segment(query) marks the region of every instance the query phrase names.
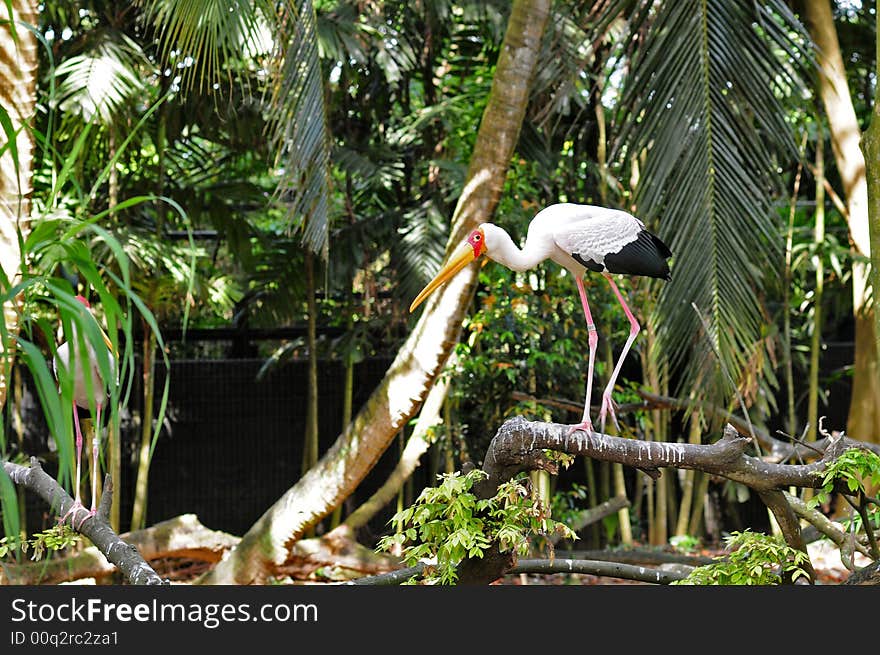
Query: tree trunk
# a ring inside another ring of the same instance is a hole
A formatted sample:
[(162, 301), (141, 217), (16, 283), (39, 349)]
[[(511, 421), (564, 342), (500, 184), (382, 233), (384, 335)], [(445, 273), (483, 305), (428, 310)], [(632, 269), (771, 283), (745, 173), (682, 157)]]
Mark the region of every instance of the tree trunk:
[(319, 449), (318, 402), (318, 363), (316, 326), (317, 322), (317, 310), (316, 293), (314, 277), (314, 254), (307, 249), (305, 255), (305, 262), (307, 305), (307, 344), (309, 355), (306, 426), (305, 429), (302, 468), (303, 476), (317, 462)]
[[(870, 125), (863, 135), (862, 148), (865, 159), (868, 164), (867, 169), (869, 233), (871, 257), (871, 283), (874, 294), (876, 308), (876, 294), (880, 287), (880, 169), (877, 164), (880, 153), (880, 103), (880, 90), (876, 86)], [(873, 332), (876, 356), (880, 357), (880, 314), (875, 308)], [(880, 73), (880, 33), (875, 30), (876, 36), (875, 65), (878, 73)], [(875, 18), (877, 22), (876, 27), (880, 29), (880, 15)]]
[[(446, 398), (449, 386), (448, 380), (444, 377), (432, 387), (419, 414), (419, 418), (398, 463), (383, 485), (366, 501), (346, 518), (343, 525), (348, 529), (353, 530), (364, 526), (384, 507), (393, 499), (418, 466), (421, 458), (435, 440), (433, 434), (437, 426), (442, 424), (441, 412)], [(450, 356), (455, 357), (454, 353)]]
[[(0, 158), (0, 265), (9, 286), (3, 289), (4, 293), (19, 281), (22, 256), (19, 247), (19, 234), (26, 238), (29, 228), (32, 188), (32, 166), (34, 142), (30, 124), (35, 112), (38, 59), (37, 41), (33, 33), (20, 24), (38, 25), (36, 3), (28, 0), (10, 0), (3, 16), (10, 20), (0, 28), (0, 105), (6, 111), (15, 136), (12, 140), (8, 134), (3, 134), (3, 140), (15, 146), (5, 148)], [(0, 408), (4, 407), (7, 397), (12, 361), (10, 343), (0, 343)], [(8, 339), (16, 334), (18, 326), (16, 309), (12, 302), (4, 302), (3, 311)], [(9, 25), (14, 25), (14, 33)]]
[(138, 464), (130, 530), (139, 530), (144, 528), (146, 524), (150, 459), (152, 450), (153, 422), (155, 357), (157, 338), (154, 332), (150, 328), (146, 320), (142, 320), (143, 330), (145, 336), (143, 344), (142, 376), (143, 384), (143, 410), (141, 426), (141, 437), (138, 455)]
[[(804, 3), (809, 31), (817, 47), (817, 61), (819, 65), (819, 89), (828, 119), (833, 151), (846, 198), (850, 237), (856, 250), (867, 257), (871, 255), (868, 212), (868, 189), (865, 171), (865, 161), (859, 142), (861, 131), (850, 94), (840, 47), (829, 0), (811, 0)], [(866, 266), (858, 262), (853, 265), (853, 305), (856, 332), (851, 404), (847, 424), (847, 432), (854, 438), (873, 441), (880, 439), (880, 368), (874, 336), (874, 312), (866, 307), (868, 280)]]
[[(360, 411), (317, 464), (260, 517), (229, 556), (199, 580), (202, 584), (262, 583), (274, 568), (285, 563), (293, 543), (348, 496), (370, 471), (401, 428), (416, 413), (460, 335), (462, 320), (473, 295), (478, 269), (471, 265), (425, 302), (424, 311), (384, 377)], [(550, 5), (550, 0), (516, 0), (512, 7), (488, 102), (478, 131), (466, 181), (454, 213), (449, 246), (454, 246), (479, 222), (489, 220), (496, 209), (523, 120)]]

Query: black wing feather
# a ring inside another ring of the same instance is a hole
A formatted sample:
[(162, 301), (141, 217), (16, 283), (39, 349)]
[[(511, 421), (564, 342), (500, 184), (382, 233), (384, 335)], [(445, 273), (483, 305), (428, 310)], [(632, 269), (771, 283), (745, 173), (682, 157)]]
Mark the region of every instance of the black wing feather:
[(611, 273), (643, 276), (671, 280), (670, 270), (666, 260), (673, 255), (667, 245), (654, 234), (646, 230), (641, 230), (636, 239), (625, 246), (618, 252), (605, 255), (604, 259), (605, 267)]

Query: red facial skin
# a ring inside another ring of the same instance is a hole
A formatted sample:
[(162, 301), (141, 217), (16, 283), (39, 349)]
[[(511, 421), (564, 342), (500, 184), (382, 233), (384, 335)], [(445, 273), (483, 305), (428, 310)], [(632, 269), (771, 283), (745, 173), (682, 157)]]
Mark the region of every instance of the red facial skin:
[(77, 295), (76, 298), (79, 302), (83, 304), (85, 307), (90, 308), (90, 304), (88, 300), (84, 297), (81, 295)]
[(485, 249), (485, 238), (481, 229), (475, 229), (468, 237), (467, 241), (473, 249), (475, 259), (479, 258)]

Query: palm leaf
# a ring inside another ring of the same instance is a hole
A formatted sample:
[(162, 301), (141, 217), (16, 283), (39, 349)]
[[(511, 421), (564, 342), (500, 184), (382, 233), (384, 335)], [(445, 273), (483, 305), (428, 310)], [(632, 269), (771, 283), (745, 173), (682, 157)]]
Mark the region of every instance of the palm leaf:
[(141, 96), (144, 89), (143, 71), (148, 64), (138, 46), (122, 35), (118, 35), (120, 40), (104, 40), (92, 51), (67, 58), (54, 70), (58, 81), (56, 98), (60, 109), (65, 112), (81, 114), (87, 122), (97, 115), (104, 124), (110, 123), (122, 106)]
[(184, 92), (193, 91), (205, 92), (232, 85), (235, 79), (233, 68), (244, 58), (264, 53), (272, 19), (275, 14), (272, 1), (263, 0), (137, 0), (143, 8), (146, 22), (152, 25), (159, 37), (159, 51), (165, 69), (181, 74), (180, 87)]
[(311, 0), (281, 3), (290, 25), (279, 39), (285, 48), (278, 73), (278, 82), (273, 89), (268, 105), (271, 138), (276, 150), (280, 173), (277, 195), (286, 205), (288, 218), (295, 231), (301, 231), (303, 243), (313, 251), (327, 259), (330, 205), (330, 144), (324, 99), (324, 84), (318, 53), (315, 12)]
[[(694, 389), (697, 382), (730, 400), (729, 379), (741, 383), (757, 349), (763, 348), (762, 327), (766, 324), (759, 296), (771, 277), (778, 274), (781, 251), (772, 203), (780, 189), (776, 169), (780, 157), (790, 159), (798, 155), (786, 118), (784, 100), (805, 87), (799, 72), (779, 61), (790, 51), (800, 51), (807, 40), (804, 31), (781, 1), (772, 0), (763, 4), (722, 0), (684, 0), (670, 3), (640, 5), (627, 17), (631, 25), (648, 26), (630, 60), (619, 108), (615, 155), (622, 163), (645, 157), (635, 198), (639, 216), (658, 229), (673, 251), (673, 281), (663, 287), (654, 317), (658, 326), (657, 353), (681, 373), (681, 384)], [(706, 334), (694, 307), (706, 316)]]

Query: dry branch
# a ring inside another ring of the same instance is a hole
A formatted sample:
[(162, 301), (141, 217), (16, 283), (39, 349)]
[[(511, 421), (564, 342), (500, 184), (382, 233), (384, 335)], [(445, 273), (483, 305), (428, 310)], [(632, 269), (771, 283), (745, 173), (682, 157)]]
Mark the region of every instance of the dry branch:
[(842, 530), (833, 522), (818, 510), (809, 507), (806, 502), (791, 494), (783, 492), (787, 501), (798, 516), (812, 524), (816, 529), (831, 540), (839, 549), (842, 562), (847, 569), (851, 571), (855, 570), (854, 557), (854, 550), (866, 556), (869, 556), (868, 549)]
[[(108, 475), (105, 481), (105, 491), (98, 514), (87, 519), (76, 529), (93, 543), (108, 561), (117, 567), (131, 584), (142, 585), (167, 584), (146, 562), (135, 547), (125, 543), (112, 529), (107, 521), (111, 497), (111, 481)], [(57, 516), (65, 516), (74, 504), (74, 499), (50, 476), (43, 471), (37, 459), (32, 457), (29, 467), (7, 462), (3, 463), (4, 468), (14, 483), (35, 493), (43, 499)]]
[[(567, 574), (574, 573), (617, 578), (657, 584), (668, 584), (673, 581), (681, 580), (687, 577), (686, 572), (660, 569), (605, 560), (556, 558), (552, 559), (522, 559), (505, 574)], [(378, 575), (360, 578), (342, 584), (372, 586), (382, 586), (399, 585), (423, 573), (428, 566), (422, 562), (414, 566), (396, 570)]]
[[(700, 409), (710, 415), (731, 424), (739, 433), (748, 436), (754, 435), (763, 448), (768, 450), (763, 459), (778, 463), (793, 460), (797, 461), (814, 459), (827, 448), (834, 436), (826, 437), (807, 444), (778, 439), (743, 418), (736, 415), (726, 409), (707, 402), (702, 402), (697, 404)], [(615, 411), (620, 415), (635, 411), (662, 408), (677, 409), (687, 411), (693, 408), (689, 400), (656, 394), (643, 390), (637, 390), (638, 395), (644, 400), (642, 402), (621, 404)], [(540, 403), (544, 405), (556, 407), (575, 412), (579, 415), (583, 409), (582, 405), (570, 400), (554, 398), (539, 398), (520, 392), (513, 392), (511, 396), (514, 400)], [(880, 444), (866, 441), (855, 440), (838, 434), (843, 437), (847, 445), (867, 448), (880, 455)], [(596, 406), (594, 413), (599, 410)]]
[(636, 468), (655, 478), (659, 477), (661, 468), (696, 469), (742, 483), (758, 491), (793, 486), (817, 488), (821, 486), (821, 474), (826, 462), (836, 457), (848, 447), (843, 439), (834, 439), (819, 461), (808, 464), (777, 464), (744, 454), (752, 439), (740, 434), (730, 425), (726, 426), (722, 438), (711, 445), (641, 441), (579, 430), (569, 435), (569, 426), (555, 423), (530, 422), (520, 417), (514, 417), (503, 424), (492, 441), (484, 461), (483, 470), (490, 476), (483, 484), (496, 488), (499, 483), (511, 478), (530, 462), (534, 464), (536, 455), (546, 450), (590, 457), (594, 459), (619, 463)]

